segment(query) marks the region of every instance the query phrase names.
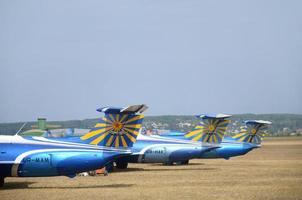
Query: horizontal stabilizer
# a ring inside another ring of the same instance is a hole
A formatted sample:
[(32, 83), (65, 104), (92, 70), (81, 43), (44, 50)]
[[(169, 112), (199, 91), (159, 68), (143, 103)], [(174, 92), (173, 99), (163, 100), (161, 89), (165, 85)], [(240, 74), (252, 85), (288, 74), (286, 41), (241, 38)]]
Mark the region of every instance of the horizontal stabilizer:
[(209, 118), (209, 119), (213, 118), (211, 119), (222, 119), (231, 117), (233, 115), (221, 114), (203, 114), (195, 116), (199, 118), (205, 119)]
[(104, 107), (97, 109), (97, 111), (102, 112), (104, 112), (106, 114), (116, 114), (125, 113), (125, 114), (129, 113), (133, 114), (137, 113), (141, 113), (148, 109), (148, 106), (144, 104), (141, 104), (137, 105), (133, 105), (121, 108), (117, 107)]
[(257, 124), (270, 125), (273, 123), (269, 121), (259, 120), (247, 120), (243, 122), (246, 124)]

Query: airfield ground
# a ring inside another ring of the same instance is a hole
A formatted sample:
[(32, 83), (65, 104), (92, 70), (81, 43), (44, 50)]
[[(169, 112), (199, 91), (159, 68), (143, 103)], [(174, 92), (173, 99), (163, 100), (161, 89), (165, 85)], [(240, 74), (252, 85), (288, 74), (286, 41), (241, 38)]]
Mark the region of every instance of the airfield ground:
[(175, 200), (180, 199), (213, 199), (217, 200), (240, 199), (272, 199), (283, 200), (302, 199), (302, 137), (292, 137), (290, 138), (266, 138), (261, 149), (255, 150), (244, 156), (227, 160), (192, 160), (188, 166), (165, 166), (154, 164), (130, 164), (130, 168), (124, 171), (113, 173), (106, 177), (102, 176), (96, 177), (77, 177), (73, 179), (65, 177), (43, 178), (7, 178), (5, 187), (0, 190), (0, 200), (27, 199), (52, 200), (65, 199), (79, 200), (92, 199), (138, 199), (171, 199)]

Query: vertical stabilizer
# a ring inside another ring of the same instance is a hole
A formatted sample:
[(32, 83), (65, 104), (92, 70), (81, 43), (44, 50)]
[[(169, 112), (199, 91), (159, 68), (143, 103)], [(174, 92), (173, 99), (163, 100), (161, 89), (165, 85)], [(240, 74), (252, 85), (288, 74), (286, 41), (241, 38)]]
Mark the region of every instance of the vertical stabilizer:
[(113, 147), (117, 148), (122, 147), (131, 147), (136, 140), (144, 118), (144, 115), (137, 113), (141, 113), (148, 108), (146, 105), (142, 104), (140, 105), (134, 105), (123, 108), (107, 107), (97, 109), (97, 111), (105, 113), (105, 116), (99, 120), (95, 127), (91, 129), (88, 133), (81, 137), (81, 140), (87, 143), (95, 145)]
[(201, 119), (200, 123), (196, 126), (194, 130), (190, 132), (185, 134), (185, 137), (190, 139), (194, 141), (208, 142), (211, 143), (220, 143), (222, 140), (227, 129), (227, 127), (230, 122), (229, 117), (231, 117), (231, 115), (219, 114), (205, 114), (207, 115), (202, 115), (196, 116)]
[(270, 121), (256, 120), (249, 120), (245, 121), (245, 127), (241, 128), (240, 133), (234, 136), (233, 138), (239, 141), (251, 143), (256, 144), (261, 144), (262, 138), (266, 135), (266, 131), (268, 127), (271, 123)]

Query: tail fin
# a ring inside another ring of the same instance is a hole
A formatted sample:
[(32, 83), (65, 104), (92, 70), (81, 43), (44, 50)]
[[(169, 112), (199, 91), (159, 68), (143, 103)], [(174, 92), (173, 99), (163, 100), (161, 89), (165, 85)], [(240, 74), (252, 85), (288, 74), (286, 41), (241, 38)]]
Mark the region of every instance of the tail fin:
[(266, 134), (266, 130), (271, 123), (272, 122), (260, 120), (248, 120), (246, 121), (245, 122), (246, 127), (241, 128), (240, 133), (234, 136), (233, 138), (240, 141), (245, 142), (247, 142), (255, 144), (261, 144), (262, 138)]
[(200, 124), (196, 126), (194, 130), (190, 132), (185, 134), (185, 137), (190, 139), (194, 141), (198, 141), (216, 143), (220, 143), (222, 140), (226, 131), (227, 127), (230, 122), (230, 120), (226, 118), (232, 117), (230, 116), (232, 115), (218, 114), (216, 115), (200, 115), (196, 117), (202, 118), (201, 119)]
[(105, 116), (99, 120), (99, 122), (86, 134), (81, 137), (81, 140), (85, 141), (88, 143), (96, 145), (112, 147), (131, 147), (136, 140), (145, 115), (137, 114), (135, 113), (141, 113), (145, 111), (148, 107), (143, 104), (141, 105), (134, 105), (123, 108), (107, 107), (97, 109), (97, 111), (105, 113)]

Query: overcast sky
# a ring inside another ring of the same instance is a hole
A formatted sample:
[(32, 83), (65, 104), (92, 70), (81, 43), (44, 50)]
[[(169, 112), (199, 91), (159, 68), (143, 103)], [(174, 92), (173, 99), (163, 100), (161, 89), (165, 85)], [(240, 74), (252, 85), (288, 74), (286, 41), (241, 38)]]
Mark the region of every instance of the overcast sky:
[(167, 0), (74, 1), (28, 1), (0, 0), (0, 122), (32, 121), (41, 116), (54, 120), (94, 118), (100, 115), (94, 110), (105, 105), (122, 106), (144, 102), (150, 106), (147, 115), (181, 114), (195, 114), (212, 112), (235, 113), (302, 113), (302, 0), (261, 0), (239, 1)]

